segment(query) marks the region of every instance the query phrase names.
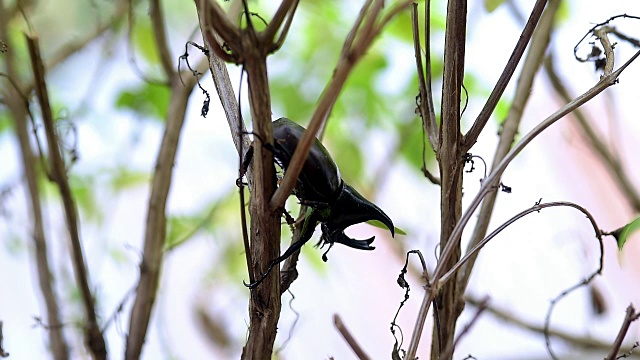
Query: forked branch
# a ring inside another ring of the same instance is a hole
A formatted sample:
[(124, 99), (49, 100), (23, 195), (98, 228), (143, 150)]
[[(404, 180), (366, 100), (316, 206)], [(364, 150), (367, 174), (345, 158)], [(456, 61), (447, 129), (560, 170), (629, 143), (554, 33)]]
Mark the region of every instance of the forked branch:
[(106, 359), (107, 353), (105, 342), (98, 325), (94, 299), (89, 284), (89, 277), (80, 240), (78, 216), (76, 206), (59, 145), (59, 142), (49, 101), (44, 72), (44, 65), (41, 56), (37, 37), (25, 35), (31, 60), (35, 90), (40, 104), (49, 151), (50, 163), (50, 172), (59, 190), (62, 199), (72, 252), (72, 262), (77, 284), (80, 290), (86, 321), (84, 332), (86, 346), (96, 359)]

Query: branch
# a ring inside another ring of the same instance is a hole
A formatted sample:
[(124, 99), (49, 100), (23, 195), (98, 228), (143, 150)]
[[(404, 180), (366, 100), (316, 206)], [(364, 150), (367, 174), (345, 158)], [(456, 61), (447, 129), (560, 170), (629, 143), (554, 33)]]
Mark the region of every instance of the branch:
[[(241, 33), (239, 28), (231, 21), (222, 8), (216, 1), (210, 0), (197, 0), (199, 14), (206, 19), (207, 31), (210, 26), (215, 33), (221, 38), (223, 42), (231, 51), (234, 57), (238, 57), (235, 62), (242, 62), (239, 57), (242, 55), (241, 40)], [(226, 61), (232, 61), (227, 59), (229, 54), (223, 51), (223, 53), (215, 53), (217, 54)], [(220, 46), (211, 47), (213, 51)], [(218, 42), (208, 40), (212, 44)], [(203, 36), (206, 38), (208, 34)]]
[(449, 358), (454, 352), (456, 347), (459, 342), (470, 330), (477, 322), (480, 316), (488, 307), (489, 302), (489, 298), (487, 297), (481, 301), (476, 305), (477, 309), (471, 320), (466, 324), (457, 336), (455, 340), (450, 347), (446, 348), (443, 352), (441, 358)]
[(0, 357), (5, 358), (9, 356), (10, 354), (4, 350), (3, 343), (4, 338), (3, 333), (3, 321), (0, 321)]
[(635, 321), (640, 317), (640, 313), (636, 313), (633, 304), (630, 304), (627, 308), (625, 317), (617, 336), (613, 347), (611, 351), (605, 360), (614, 360), (618, 359), (617, 355), (620, 350), (623, 341), (629, 329), (631, 323)]
[(596, 273), (600, 274), (603, 268), (604, 246), (602, 240), (602, 232), (597, 225), (592, 215), (584, 208), (574, 203), (568, 202), (552, 202), (548, 203), (537, 203), (533, 206), (517, 214), (502, 224), (495, 230), (485, 238), (479, 242), (466, 253), (464, 257), (457, 262), (449, 271), (440, 278), (441, 283), (445, 283), (455, 276), (456, 272), (467, 262), (472, 258), (475, 259), (479, 251), (492, 239), (509, 226), (524, 217), (532, 213), (536, 213), (543, 209), (551, 207), (569, 207), (574, 208), (583, 213), (590, 220), (600, 245), (600, 251), (601, 255), (600, 260), (599, 267)]
[[(566, 115), (593, 98), (609, 87), (615, 84), (621, 73), (640, 55), (640, 51), (634, 54), (630, 59), (617, 70), (610, 74), (604, 75), (596, 85), (548, 117), (523, 137), (510, 151), (505, 157), (483, 182), (481, 188), (468, 207), (456, 225), (450, 237), (452, 239), (459, 238), (464, 228), (481, 202), (488, 193), (495, 190), (499, 178), (510, 163), (531, 141), (547, 128)], [(449, 242), (441, 253), (440, 261), (436, 267), (434, 274), (432, 283), (434, 284), (430, 291), (426, 293), (423, 299), (424, 309), (419, 315), (419, 317), (426, 317), (426, 313), (429, 309), (429, 305), (442, 285), (439, 280), (446, 270), (443, 264), (453, 255), (454, 249), (454, 242)]]
[[(530, 48), (525, 58), (520, 75), (517, 82), (514, 98), (507, 117), (502, 124), (499, 141), (493, 159), (492, 168), (496, 167), (504, 158), (511, 148), (519, 129), (522, 115), (531, 94), (535, 75), (539, 69), (550, 40), (554, 20), (560, 1), (556, 0), (551, 0), (543, 14), (536, 29), (533, 34)], [(481, 241), (486, 234), (492, 215), (498, 192), (491, 192), (484, 198), (470, 242), (467, 247), (467, 252)], [(464, 267), (458, 280), (462, 288), (466, 288), (474, 266), (477, 255), (474, 255)]]
[[(603, 165), (609, 169), (609, 173), (614, 179), (621, 190), (625, 194), (624, 198), (636, 212), (640, 212), (640, 193), (638, 193), (620, 161), (600, 138), (600, 137), (590, 125), (585, 113), (578, 108), (573, 114), (583, 134), (587, 139), (591, 148), (598, 156)], [(568, 91), (553, 65), (553, 57), (550, 55), (545, 61), (544, 65), (545, 71), (552, 85), (558, 96), (567, 103), (571, 98)]]
[[(269, 23), (264, 31), (260, 35), (262, 40), (269, 49), (269, 53), (272, 53), (276, 51), (280, 48), (286, 37), (299, 2), (299, 0), (283, 0), (280, 5), (273, 18)], [(275, 36), (278, 30), (281, 26), (288, 13), (287, 20), (280, 36), (277, 41), (274, 42)]]
[(332, 78), (326, 86), (308, 125), (300, 140), (281, 183), (270, 202), (270, 208), (274, 210), (282, 207), (295, 186), (296, 182), (314, 139), (322, 124), (327, 118), (341, 91), (348, 76), (353, 68), (362, 57), (371, 44), (374, 38), (378, 36), (386, 24), (403, 9), (409, 6), (412, 0), (405, 0), (395, 5), (386, 16), (376, 23), (382, 8), (382, 0), (368, 0), (364, 5), (344, 44), (342, 52), (335, 69)]
[[(419, 3), (413, 3), (411, 10), (413, 35), (414, 49), (414, 53), (418, 75), (419, 87), (419, 98), (418, 109), (423, 122), (423, 126), (424, 130), (427, 135), (432, 148), (435, 152), (439, 145), (438, 128), (433, 102), (432, 83), (432, 76), (430, 54), (430, 0), (427, 0), (425, 7), (425, 49), (427, 78), (425, 79), (424, 71), (422, 63), (422, 54), (417, 9)], [(425, 168), (425, 174), (432, 182), (436, 183), (429, 175)]]
[(285, 23), (282, 31), (278, 39), (269, 49), (269, 53), (273, 53), (281, 48), (287, 35), (289, 30), (292, 23), (293, 17), (297, 8), (299, 1), (300, 0), (296, 0), (292, 10), (291, 9), (290, 14)]
[[(244, 149), (249, 149), (251, 142), (247, 134), (246, 128), (239, 111), (239, 107), (227, 69), (226, 65), (220, 57), (215, 53), (208, 53), (209, 63), (209, 67), (218, 96), (226, 116), (227, 122), (229, 126), (232, 138), (239, 156), (239, 167), (241, 173), (243, 164)], [(241, 212), (243, 240), (245, 254), (250, 281), (254, 282), (254, 276), (251, 265), (253, 262), (251, 258), (250, 246), (246, 229), (246, 215), (244, 205), (244, 193), (241, 186), (240, 191)], [(207, 48), (211, 49), (218, 46), (215, 32), (212, 37), (206, 36), (208, 26), (200, 8), (198, 6), (198, 12), (201, 30), (204, 41)], [(249, 168), (246, 175), (249, 183), (249, 189), (251, 190), (253, 186), (253, 176), (251, 168)], [(242, 173), (240, 175), (240, 181), (242, 181)]]
[(132, 360), (140, 358), (157, 292), (163, 260), (163, 251), (166, 227), (166, 203), (172, 179), (174, 163), (189, 96), (197, 82), (197, 78), (190, 73), (185, 71), (183, 75), (185, 82), (184, 87), (178, 78), (174, 76), (171, 82), (171, 94), (167, 112), (166, 125), (161, 144), (157, 157), (151, 188), (147, 212), (144, 246), (140, 270), (140, 276), (133, 306), (131, 313), (126, 346), (125, 359)]
[(85, 332), (85, 344), (96, 359), (106, 359), (107, 353), (105, 342), (102, 334), (98, 326), (94, 299), (89, 286), (89, 280), (79, 235), (79, 227), (76, 207), (69, 183), (64, 162), (62, 158), (48, 97), (43, 64), (41, 57), (37, 38), (25, 34), (31, 61), (36, 93), (40, 104), (49, 150), (51, 172), (58, 188), (62, 199), (68, 231), (70, 238), (72, 253), (72, 261), (77, 284), (79, 288), (87, 321)]
[[(459, 236), (475, 210), (484, 197), (490, 192), (495, 190), (499, 178), (506, 168), (517, 155), (537, 136), (557, 121), (576, 109), (596, 96), (609, 87), (615, 84), (621, 73), (640, 55), (640, 51), (638, 51), (623, 65), (613, 73), (603, 76), (597, 84), (586, 92), (578, 97), (555, 112), (544, 120), (523, 137), (509, 152), (505, 157), (483, 182), (481, 188), (456, 226), (451, 236)], [(441, 262), (450, 256), (452, 250), (449, 246), (442, 251)], [(439, 263), (435, 271), (434, 278), (437, 279), (445, 272)], [(437, 282), (438, 287), (443, 285)]]
[(366, 360), (370, 359), (370, 358), (361, 347), (353, 335), (349, 331), (338, 314), (334, 314), (334, 324), (339, 332), (356, 355), (360, 360)]
[[(19, 145), (27, 192), (26, 193), (30, 216), (33, 220), (32, 237), (34, 246), (35, 260), (39, 287), (46, 307), (46, 317), (50, 324), (61, 324), (58, 300), (55, 290), (55, 281), (52, 275), (48, 256), (46, 235), (44, 229), (44, 224), (40, 190), (38, 181), (39, 175), (36, 166), (38, 159), (43, 161), (44, 157), (35, 155), (29, 137), (27, 115), (33, 120), (29, 107), (29, 100), (21, 91), (19, 86), (12, 77), (16, 75), (14, 52), (7, 52), (5, 61), (7, 73), (6, 77), (11, 86), (5, 87), (6, 105), (10, 111)], [(68, 344), (65, 339), (61, 328), (52, 328), (48, 333), (49, 342), (54, 360), (64, 360), (69, 358)], [(10, 42), (9, 47), (13, 48), (11, 40), (7, 35), (7, 22), (2, 19), (3, 0), (0, 0), (0, 39), (5, 39)], [(36, 137), (39, 154), (42, 154), (40, 140)], [(2, 352), (1, 339), (0, 341), (0, 356)], [(41, 169), (47, 169), (44, 164)]]
[[(557, 338), (571, 345), (587, 349), (609, 350), (612, 347), (610, 343), (589, 337), (577, 336), (571, 333), (556, 329), (547, 329), (547, 333), (552, 337)], [(488, 305), (486, 311), (501, 320), (523, 329), (539, 334), (544, 334), (545, 330), (545, 327), (523, 319), (512, 314), (500, 308), (494, 306)], [(466, 295), (465, 299), (467, 303), (473, 306), (478, 306), (482, 301), (475, 297)], [(626, 348), (622, 350), (628, 351), (631, 348)]]
[(127, 0), (119, 0), (117, 6), (109, 21), (98, 25), (93, 32), (86, 33), (84, 37), (79, 38), (76, 42), (71, 43), (67, 43), (63, 46), (46, 61), (46, 69), (51, 69), (64, 61), (72, 55), (83, 49), (94, 40), (99, 37), (112, 27), (119, 21), (121, 21), (127, 10)]
[(494, 110), (506, 87), (508, 85), (515, 70), (520, 61), (526, 47), (529, 42), (541, 16), (547, 0), (537, 0), (512, 54), (485, 105), (479, 114), (471, 128), (464, 137), (463, 142), (465, 148), (465, 152), (474, 145)]
[(166, 28), (161, 6), (160, 0), (151, 0), (150, 5), (150, 16), (153, 27), (153, 34), (155, 39), (155, 43), (164, 72), (168, 79), (171, 80), (175, 74), (171, 56), (170, 54), (169, 47), (165, 32)]
[[(461, 113), (460, 109), (461, 91), (464, 81), (467, 22), (467, 0), (448, 1), (447, 7), (442, 94), (438, 143), (436, 154), (439, 164), (440, 182), (440, 249), (444, 249), (446, 244), (453, 248), (450, 258), (442, 259), (441, 265), (448, 267), (453, 265), (460, 256), (460, 237), (449, 237), (461, 214), (463, 161), (461, 125), (460, 121)], [(461, 292), (456, 287), (456, 282), (442, 289), (438, 294), (438, 301), (440, 328), (433, 330), (432, 338), (439, 337), (440, 341), (431, 347), (431, 359), (441, 358), (444, 350), (453, 345), (455, 334), (455, 325), (464, 305)], [(415, 360), (416, 354), (427, 314), (420, 311), (417, 316), (408, 348), (406, 358)], [(421, 310), (427, 306), (423, 301)]]

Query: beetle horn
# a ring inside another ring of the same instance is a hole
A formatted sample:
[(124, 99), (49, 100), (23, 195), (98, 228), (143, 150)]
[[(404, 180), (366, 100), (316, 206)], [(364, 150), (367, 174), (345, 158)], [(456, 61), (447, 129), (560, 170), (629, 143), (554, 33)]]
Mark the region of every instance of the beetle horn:
[(349, 185), (343, 182), (343, 187), (335, 203), (332, 207), (332, 214), (323, 227), (323, 232), (327, 242), (338, 242), (357, 249), (370, 250), (374, 248), (370, 245), (373, 241), (374, 237), (364, 240), (356, 240), (348, 237), (344, 232), (346, 228), (352, 225), (371, 220), (377, 220), (384, 224), (390, 231), (393, 237), (395, 235), (394, 226), (391, 219), (377, 206), (365, 198)]

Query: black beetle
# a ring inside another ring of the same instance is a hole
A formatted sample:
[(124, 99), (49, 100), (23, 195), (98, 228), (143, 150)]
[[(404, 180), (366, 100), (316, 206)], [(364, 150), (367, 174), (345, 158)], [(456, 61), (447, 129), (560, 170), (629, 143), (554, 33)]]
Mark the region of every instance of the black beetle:
[[(384, 224), (394, 237), (394, 226), (390, 218), (377, 206), (366, 199), (348, 184), (343, 181), (336, 163), (321, 142), (316, 137), (300, 173), (294, 192), (302, 205), (308, 206), (311, 210), (305, 218), (300, 238), (285, 251), (282, 255), (271, 262), (267, 271), (255, 282), (245, 285), (252, 288), (261, 283), (274, 267), (298, 250), (311, 238), (316, 226), (320, 221), (322, 232), (321, 245), (327, 244), (331, 247), (335, 243), (340, 243), (353, 248), (363, 250), (374, 250), (372, 243), (375, 237), (364, 240), (358, 240), (348, 237), (343, 231), (348, 227), (355, 224), (372, 220), (377, 220)], [(301, 126), (286, 118), (280, 118), (273, 122), (274, 144), (268, 147), (274, 154), (275, 161), (286, 171), (300, 139), (305, 129)], [(243, 166), (248, 167), (253, 155), (253, 147), (246, 152)], [(324, 254), (322, 260), (327, 261)]]

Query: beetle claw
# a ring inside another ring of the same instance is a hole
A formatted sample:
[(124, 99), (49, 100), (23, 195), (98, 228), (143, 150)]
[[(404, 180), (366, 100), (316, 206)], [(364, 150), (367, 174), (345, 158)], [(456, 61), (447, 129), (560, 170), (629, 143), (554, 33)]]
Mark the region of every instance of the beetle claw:
[(322, 240), (326, 243), (332, 245), (335, 243), (340, 243), (353, 248), (361, 250), (372, 250), (376, 248), (371, 245), (376, 237), (367, 238), (369, 239), (359, 240), (351, 238), (344, 233), (343, 229), (335, 229), (332, 231), (328, 228), (326, 224), (322, 224), (322, 229), (323, 233)]
[(395, 235), (393, 222), (380, 208), (365, 198), (349, 185), (343, 182), (343, 186), (337, 199), (330, 217), (326, 222), (326, 226), (332, 236), (345, 242), (349, 247), (348, 243), (360, 245), (356, 246), (351, 246), (357, 248), (368, 248), (362, 244), (367, 241), (368, 245), (373, 241), (373, 237), (367, 240), (355, 240), (347, 237), (343, 232), (349, 226), (371, 220), (377, 220), (384, 224), (389, 230), (392, 236)]

